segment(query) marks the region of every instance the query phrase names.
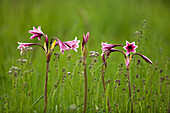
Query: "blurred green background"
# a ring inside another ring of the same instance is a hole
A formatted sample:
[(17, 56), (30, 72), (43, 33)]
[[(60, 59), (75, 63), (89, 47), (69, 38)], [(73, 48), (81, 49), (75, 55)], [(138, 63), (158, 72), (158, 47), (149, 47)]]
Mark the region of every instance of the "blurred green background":
[[(17, 51), (18, 41), (23, 42), (27, 42), (42, 43), (35, 39), (30, 41), (29, 37), (32, 35), (27, 32), (34, 26), (36, 27), (41, 26), (42, 30), (45, 34), (48, 34), (49, 38), (57, 37), (63, 41), (73, 40), (76, 35), (80, 41), (82, 38), (83, 33), (90, 32), (90, 36), (88, 44), (89, 50), (93, 50), (98, 51), (101, 55), (101, 42), (106, 42), (114, 44), (125, 44), (126, 39), (130, 42), (137, 40), (131, 35), (135, 33), (135, 31), (140, 30), (142, 20), (147, 20), (149, 27), (146, 32), (147, 41), (144, 46), (146, 48), (143, 54), (147, 56), (154, 62), (161, 59), (160, 56), (160, 48), (163, 48), (163, 53), (165, 57), (170, 55), (169, 47), (170, 39), (170, 4), (169, 0), (103, 0), (1, 0), (0, 3), (0, 69), (0, 80), (2, 80), (2, 76), (6, 76), (9, 69), (12, 65), (15, 65), (17, 59), (20, 58), (20, 51)], [(35, 50), (37, 51), (41, 50), (41, 51), (34, 55), (37, 59), (44, 54), (40, 48)], [(36, 61), (35, 67), (39, 66), (44, 60)], [(119, 59), (115, 62), (123, 61), (123, 59), (118, 56), (114, 59)], [(79, 47), (78, 52), (79, 56), (81, 56)], [(76, 54), (74, 51), (70, 53)], [(60, 49), (56, 49), (57, 51)]]
[(150, 27), (147, 34), (149, 38), (148, 45), (148, 51), (154, 51), (155, 57), (152, 57), (155, 59), (160, 56), (157, 54), (159, 47), (163, 47), (167, 54), (169, 56), (170, 24), (170, 4), (169, 0), (129, 0), (131, 1), (122, 0), (116, 1), (118, 0), (92, 0), (94, 1), (86, 0), (61, 0), (63, 1), (55, 0), (14, 0), (1, 0), (0, 3), (1, 10), (0, 11), (0, 41), (1, 65), (19, 54), (16, 51), (17, 41), (26, 42), (33, 42), (37, 40), (29, 40), (30, 34), (29, 35), (28, 30), (32, 29), (32, 26), (39, 27), (37, 26), (42, 26), (42, 31), (50, 37), (56, 36), (63, 40), (70, 40), (74, 38), (74, 36), (78, 36), (78, 39), (82, 40), (82, 34), (90, 31), (91, 37), (89, 43), (90, 48), (100, 50), (95, 48), (101, 48), (100, 44), (101, 41), (111, 43), (119, 43), (124, 44), (126, 40), (133, 41), (132, 34), (141, 26), (141, 21), (145, 19), (148, 23)]
[[(166, 63), (165, 59), (170, 56), (170, 9), (170, 0), (0, 0), (0, 95), (2, 98), (5, 93), (10, 94), (11, 80), (7, 73), (11, 66), (19, 66), (16, 62), (20, 57), (20, 51), (17, 50), (18, 42), (27, 42), (38, 43), (43, 44), (43, 41), (39, 41), (36, 39), (30, 40), (31, 34), (27, 32), (31, 30), (34, 25), (36, 27), (41, 26), (43, 32), (49, 36), (49, 38), (56, 37), (63, 41), (72, 40), (77, 36), (79, 40), (83, 41), (82, 40), (83, 33), (90, 32), (90, 37), (88, 43), (88, 47), (89, 51), (96, 51), (100, 54), (102, 53), (101, 48), (101, 42), (107, 42), (113, 44), (125, 44), (126, 40), (130, 42), (138, 40), (132, 35), (141, 29), (142, 20), (147, 20), (149, 27), (145, 32), (145, 36), (147, 39), (144, 45), (139, 44), (137, 51), (141, 50), (141, 46), (144, 46), (144, 51), (141, 53), (148, 57), (154, 62), (159, 61), (158, 69), (162, 68), (162, 66), (164, 70), (164, 63)], [(41, 48), (36, 47), (35, 51), (32, 57), (32, 67), (35, 71), (33, 73), (33, 81), (31, 82), (33, 87), (33, 101), (40, 97), (43, 93), (45, 74), (45, 55)], [(120, 54), (113, 54), (108, 61), (108, 66), (106, 75), (106, 79), (110, 78), (113, 79), (118, 66), (120, 63), (124, 62), (123, 56)], [(81, 55), (81, 49), (79, 48), (77, 53), (73, 51), (68, 52), (72, 55), (71, 67), (66, 71), (71, 71), (73, 64), (78, 60)], [(68, 54), (66, 51), (59, 61), (60, 69), (61, 71), (64, 66), (66, 67), (66, 58)], [(55, 71), (50, 74), (49, 87), (51, 88), (57, 80), (56, 76)], [(50, 65), (50, 69), (54, 71), (54, 62), (51, 61)], [(98, 78), (100, 75), (100, 68), (95, 69), (98, 71), (96, 75)], [(160, 48), (163, 48), (163, 54), (161, 57)], [(101, 65), (101, 58), (99, 58), (99, 63), (96, 65)], [(159, 80), (157, 75), (155, 73), (155, 80)], [(59, 51), (58, 46), (55, 50), (55, 52)], [(145, 71), (149, 65), (146, 63)], [(90, 60), (87, 62), (90, 64)], [(133, 72), (137, 70), (132, 70)], [(59, 74), (62, 75), (62, 72)], [(168, 73), (170, 72), (168, 69)], [(144, 77), (146, 76), (144, 73)]]
[[(1, 10), (0, 11), (0, 61), (0, 68), (1, 74), (0, 78), (5, 75), (10, 67), (16, 63), (16, 61), (20, 56), (19, 51), (17, 51), (18, 41), (23, 42), (32, 42), (41, 43), (37, 40), (31, 40), (28, 38), (32, 35), (28, 31), (32, 29), (33, 26), (37, 27), (41, 25), (42, 31), (46, 34), (50, 37), (48, 38), (57, 37), (63, 41), (69, 40), (73, 40), (76, 35), (80, 41), (82, 38), (83, 33), (90, 32), (90, 38), (88, 43), (89, 47), (89, 50), (93, 50), (97, 51), (101, 54), (101, 42), (106, 42), (114, 44), (125, 44), (126, 39), (131, 42), (136, 40), (132, 35), (135, 31), (140, 30), (142, 20), (147, 20), (149, 27), (147, 30), (146, 35), (148, 39), (145, 44), (146, 50), (144, 54), (150, 58), (154, 62), (160, 59), (160, 48), (163, 48), (165, 57), (170, 55), (169, 47), (170, 39), (170, 4), (169, 0), (128, 0), (130, 1), (122, 0), (68, 0), (5, 0), (1, 0), (0, 3)], [(43, 54), (43, 52), (39, 52)]]

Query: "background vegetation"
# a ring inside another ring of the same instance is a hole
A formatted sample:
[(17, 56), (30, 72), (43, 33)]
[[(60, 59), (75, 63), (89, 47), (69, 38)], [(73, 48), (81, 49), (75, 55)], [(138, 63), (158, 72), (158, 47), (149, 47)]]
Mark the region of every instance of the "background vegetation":
[[(45, 72), (45, 56), (41, 48), (35, 47), (34, 51), (29, 53), (22, 57), (27, 58), (29, 62), (22, 64), (16, 62), (20, 57), (21, 59), (20, 51), (17, 50), (18, 42), (28, 42), (43, 43), (36, 40), (31, 40), (28, 38), (32, 35), (27, 32), (34, 27), (42, 26), (42, 31), (50, 37), (57, 37), (63, 41), (73, 40), (76, 35), (81, 42), (83, 33), (91, 32), (88, 44), (89, 51), (95, 51), (101, 54), (101, 42), (106, 42), (114, 44), (125, 44), (126, 40), (130, 42), (140, 39), (137, 35), (133, 35), (136, 31), (140, 31), (141, 29), (142, 20), (147, 20), (149, 27), (145, 31), (141, 40), (138, 44), (137, 52), (141, 52), (152, 60), (154, 64), (152, 66), (141, 60), (141, 66), (137, 66), (136, 63), (138, 59), (134, 60), (134, 66), (131, 67), (131, 79), (133, 84), (137, 87), (134, 94), (136, 98), (136, 110), (141, 111), (145, 111), (150, 110), (151, 112), (160, 111), (166, 112), (169, 105), (169, 76), (169, 66), (168, 64), (170, 52), (170, 48), (169, 44), (170, 40), (170, 13), (170, 4), (169, 0), (132, 0), (128, 1), (124, 0), (80, 0), (61, 0), (63, 1), (55, 0), (1, 0), (0, 3), (1, 10), (0, 11), (0, 75), (0, 110), (8, 109), (10, 111), (39, 111), (43, 110), (43, 98), (35, 105), (31, 107), (36, 100), (43, 95), (44, 90)], [(77, 53), (73, 51), (65, 52), (63, 56), (61, 54), (56, 67), (55, 62), (51, 60), (50, 65), (50, 73), (48, 90), (49, 104), (49, 110), (63, 112), (69, 109), (70, 105), (76, 106), (81, 112), (81, 104), (83, 104), (83, 90), (84, 86), (83, 81), (83, 76), (81, 73), (82, 68), (77, 63), (81, 54), (80, 47)], [(111, 81), (107, 87), (107, 94), (110, 95), (110, 100), (111, 106), (114, 111), (128, 111), (129, 105), (126, 79), (124, 76), (125, 72), (123, 55), (113, 53), (108, 60), (108, 67), (105, 74), (105, 80), (111, 79)], [(98, 61), (95, 65), (94, 70), (89, 69), (88, 74), (89, 97), (88, 100), (88, 111), (96, 109), (96, 105), (101, 110), (106, 111), (106, 100), (103, 95), (103, 89), (101, 79), (100, 66), (102, 62), (101, 57), (97, 57)], [(16, 66), (26, 73), (21, 77), (21, 72), (17, 78), (8, 75), (8, 71), (12, 66)], [(121, 80), (121, 85), (117, 85), (114, 81), (118, 79)], [(120, 69), (119, 64), (123, 63), (121, 74), (119, 77)], [(74, 75), (73, 80), (68, 74), (69, 71)], [(67, 75), (65, 81), (62, 85), (63, 78), (62, 80), (63, 75)], [(88, 66), (93, 60), (89, 56), (88, 61)], [(160, 80), (161, 76), (166, 81), (161, 84)], [(71, 53), (71, 59), (68, 61), (67, 55)], [(14, 81), (17, 81), (17, 86), (13, 89)], [(59, 52), (59, 48), (57, 46), (54, 53)], [(143, 85), (143, 78), (146, 82), (146, 86)], [(67, 68), (65, 72), (62, 71), (64, 67)], [(137, 89), (140, 89), (140, 94), (137, 93)], [(27, 84), (25, 90), (23, 83)], [(161, 95), (160, 87), (163, 87)], [(138, 73), (139, 79), (135, 78)], [(123, 88), (126, 88), (125, 93), (123, 92)], [(143, 95), (146, 99), (142, 101)], [(51, 58), (55, 60), (55, 55)], [(149, 92), (149, 94), (143, 93), (141, 92)], [(33, 72), (27, 72), (33, 69)], [(58, 84), (58, 88), (54, 86)], [(141, 101), (137, 101), (140, 97)], [(163, 72), (159, 73), (161, 69)]]

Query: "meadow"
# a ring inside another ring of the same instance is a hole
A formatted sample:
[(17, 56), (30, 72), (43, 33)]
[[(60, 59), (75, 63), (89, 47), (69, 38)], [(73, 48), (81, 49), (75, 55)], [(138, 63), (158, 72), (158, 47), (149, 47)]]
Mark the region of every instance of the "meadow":
[[(132, 0), (128, 1), (124, 0), (92, 0), (72, 0), (68, 1), (64, 0), (16, 0), (1, 0), (0, 3), (0, 51), (0, 112), (30, 112), (43, 112), (44, 108), (44, 92), (46, 67), (46, 57), (42, 48), (33, 46), (33, 49), (27, 51), (20, 55), (20, 50), (17, 50), (18, 42), (26, 42), (44, 44), (43, 42), (36, 39), (30, 40), (31, 34), (27, 32), (34, 27), (41, 26), (43, 32), (48, 35), (49, 39), (56, 37), (64, 41), (73, 40), (76, 35), (80, 42), (80, 46), (76, 51), (70, 50), (69, 52), (65, 51), (63, 55), (60, 51), (59, 47), (55, 47), (51, 59), (49, 67), (48, 85), (47, 89), (48, 101), (47, 112), (83, 112), (84, 98), (84, 79), (83, 64), (81, 60), (81, 45), (83, 38), (83, 34), (90, 33), (89, 39), (87, 43), (88, 48), (87, 67), (88, 89), (87, 108), (86, 112), (97, 112), (101, 113), (106, 112), (122, 113), (131, 111), (128, 86), (128, 81), (125, 63), (123, 55), (119, 53), (112, 53), (107, 60), (107, 68), (105, 69), (104, 76), (106, 88), (104, 93), (102, 78), (102, 67), (103, 63), (102, 58), (101, 42), (112, 44), (119, 44), (126, 45), (126, 41), (132, 42), (135, 41), (138, 46), (136, 52), (147, 56), (154, 64), (150, 64), (144, 61), (141, 57), (137, 56), (131, 61), (130, 72), (133, 106), (133, 111), (141, 113), (157, 112), (162, 113), (170, 112), (170, 102), (169, 75), (170, 37), (170, 13), (170, 4), (169, 0)], [(108, 109), (108, 96), (111, 110)], [(141, 27), (144, 24), (146, 28)], [(125, 49), (119, 48), (123, 51)]]

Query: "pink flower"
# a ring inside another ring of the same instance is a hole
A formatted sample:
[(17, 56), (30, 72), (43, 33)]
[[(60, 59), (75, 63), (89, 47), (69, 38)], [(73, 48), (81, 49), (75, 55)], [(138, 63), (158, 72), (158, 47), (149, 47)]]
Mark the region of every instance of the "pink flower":
[[(151, 64), (152, 64), (152, 61), (150, 59), (143, 55), (135, 52), (137, 51), (135, 50), (138, 46), (135, 45), (135, 42), (129, 43), (127, 40), (126, 43), (127, 45), (123, 47), (126, 51), (127, 49), (127, 52), (126, 53), (122, 51), (112, 48), (118, 46), (124, 46), (122, 45), (116, 45), (104, 43), (102, 43), (102, 48), (101, 48), (103, 52), (102, 54), (102, 58), (106, 68), (107, 65), (106, 60), (109, 56), (111, 52), (119, 52), (123, 54), (125, 58), (125, 59), (126, 68), (129, 68), (131, 60), (135, 55), (139, 55), (140, 56), (147, 62)], [(134, 53), (132, 56), (130, 53), (130, 52)], [(106, 58), (105, 56), (106, 54)]]
[(40, 26), (36, 29), (33, 25), (33, 30), (29, 30), (29, 33), (34, 34), (29, 38), (32, 39), (37, 38), (38, 36), (38, 40), (41, 40), (41, 36), (45, 35), (44, 34), (41, 30), (41, 26)]
[[(104, 43), (102, 41), (101, 46), (102, 44), (102, 48), (101, 48), (103, 52), (101, 55), (104, 63), (105, 63), (105, 67), (107, 67), (106, 59), (108, 58), (111, 52), (116, 51), (120, 51), (112, 48), (114, 48), (114, 47), (118, 46), (122, 46), (124, 45), (114, 44), (116, 45), (112, 44), (108, 44), (106, 43), (108, 42)], [(106, 58), (105, 56), (106, 54)]]
[(32, 46), (33, 45), (37, 45), (42, 47), (42, 48), (44, 47), (40, 45), (35, 43), (22, 43), (18, 42), (19, 46), (16, 48), (21, 49), (20, 55), (21, 54), (22, 54), (25, 48), (26, 49), (28, 47)]
[(66, 49), (68, 52), (69, 48), (69, 47), (61, 41), (58, 39), (57, 39), (60, 50), (61, 53), (62, 51), (62, 55)]
[(127, 50), (126, 56), (127, 54), (128, 56), (130, 52), (135, 53), (136, 53), (136, 50), (135, 50), (138, 46), (135, 45), (135, 42), (129, 43), (127, 40), (126, 42), (126, 46), (122, 47), (126, 50)]
[(79, 44), (80, 40), (79, 39), (78, 41), (76, 36), (75, 39), (72, 41), (68, 41), (64, 42), (68, 47), (76, 51), (77, 53), (77, 48), (79, 48), (78, 42)]
[(153, 64), (153, 63), (150, 59), (143, 55), (138, 53), (136, 53), (132, 55), (132, 59), (134, 55), (138, 55), (142, 57), (145, 61), (151, 64)]
[(106, 43), (108, 42), (104, 43), (102, 41), (101, 46), (102, 44), (102, 48), (101, 48), (103, 52), (104, 52), (113, 48), (117, 46), (122, 46), (124, 45), (114, 44), (116, 45), (112, 44), (108, 44)]
[(86, 37), (83, 33), (83, 35), (82, 48), (82, 52), (84, 49), (85, 43), (86, 45), (89, 38), (89, 31), (86, 35)]

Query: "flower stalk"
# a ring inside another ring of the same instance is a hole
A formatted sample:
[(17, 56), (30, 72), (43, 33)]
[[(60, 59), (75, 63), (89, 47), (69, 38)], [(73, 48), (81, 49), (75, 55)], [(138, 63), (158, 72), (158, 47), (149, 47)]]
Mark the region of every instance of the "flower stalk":
[(46, 61), (46, 74), (45, 85), (44, 94), (45, 102), (44, 113), (46, 113), (47, 109), (47, 88), (48, 78), (49, 66), (49, 62)]
[(104, 94), (106, 90), (105, 86), (104, 73), (104, 66), (102, 66), (102, 80), (104, 92)]
[[(104, 92), (104, 95), (106, 93), (106, 89), (104, 77), (105, 70), (104, 69), (104, 65), (103, 63), (102, 70), (102, 80)], [(107, 98), (107, 104), (109, 113), (110, 112), (112, 112), (110, 105), (109, 96)]]
[(129, 68), (126, 68), (127, 72), (128, 82), (129, 90), (129, 94), (131, 106), (131, 113), (133, 113), (133, 102), (131, 96), (131, 91), (132, 93), (131, 89), (131, 85), (130, 78)]
[(88, 92), (87, 87), (88, 89), (87, 82), (87, 53), (88, 55), (87, 43), (89, 36), (89, 31), (86, 35), (86, 36), (83, 34), (82, 49), (82, 57), (84, 68), (84, 80), (85, 84), (84, 89), (84, 106), (83, 113), (86, 113), (87, 103), (87, 94)]
[(86, 111), (87, 103), (87, 91), (88, 93), (87, 88), (87, 68), (86, 70), (87, 67), (85, 63), (84, 65), (84, 75), (85, 85), (84, 89), (85, 87), (84, 94), (84, 108), (83, 113), (87, 112)]

